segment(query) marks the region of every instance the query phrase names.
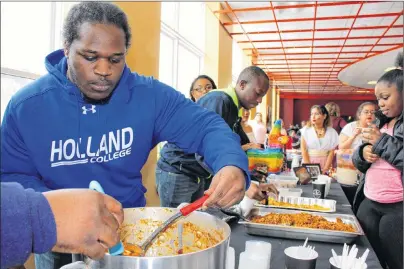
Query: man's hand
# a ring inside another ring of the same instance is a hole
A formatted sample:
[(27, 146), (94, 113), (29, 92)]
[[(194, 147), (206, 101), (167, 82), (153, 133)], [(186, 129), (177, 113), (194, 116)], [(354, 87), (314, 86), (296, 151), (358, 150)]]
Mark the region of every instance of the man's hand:
[(363, 133), (362, 134), (362, 140), (365, 142), (371, 143), (373, 145), (379, 140), (382, 135), (382, 134), (378, 128), (377, 129), (376, 125), (373, 124), (368, 127), (370, 128), (365, 128)]
[(213, 178), (209, 189), (205, 193), (210, 196), (204, 203), (203, 207), (209, 207), (216, 206), (220, 208), (226, 208), (231, 206), (242, 200), (244, 196), (245, 192), (245, 175), (243, 171), (239, 168), (234, 166), (225, 166), (219, 170)]
[(250, 149), (261, 149), (261, 145), (256, 143), (249, 143), (242, 145), (243, 152), (244, 151), (246, 151)]
[(375, 154), (372, 153), (373, 146), (369, 145), (368, 145), (363, 148), (363, 156), (366, 161), (370, 163), (372, 163), (376, 162), (379, 158), (379, 156)]
[(54, 215), (57, 229), (57, 240), (56, 244), (52, 250), (57, 252), (80, 253), (88, 256), (94, 259), (99, 259), (103, 257), (107, 249), (117, 244), (120, 240), (118, 232), (119, 227), (123, 221), (123, 212), (121, 204), (113, 198), (109, 196), (92, 190), (82, 189), (66, 189), (53, 191), (43, 193), (50, 205)]
[[(259, 201), (266, 199), (267, 199), (269, 193), (274, 193), (277, 197), (279, 193), (277, 189), (274, 184), (264, 183), (263, 183), (258, 185), (254, 184), (251, 184), (249, 188), (246, 192), (246, 196), (252, 199)], [(264, 192), (268, 193), (267, 194), (262, 193)]]

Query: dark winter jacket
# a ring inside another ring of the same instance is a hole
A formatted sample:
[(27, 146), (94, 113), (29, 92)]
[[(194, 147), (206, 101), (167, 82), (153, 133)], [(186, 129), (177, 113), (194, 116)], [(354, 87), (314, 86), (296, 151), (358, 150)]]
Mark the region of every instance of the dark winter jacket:
[[(373, 153), (378, 155), (381, 158), (385, 160), (400, 171), (402, 176), (403, 162), (403, 115), (401, 114), (398, 119), (394, 126), (393, 132), (393, 136), (388, 135), (387, 133), (382, 134), (380, 138), (373, 146)], [(365, 198), (364, 193), (365, 175), (367, 171), (370, 167), (371, 163), (367, 162), (363, 157), (363, 148), (371, 143), (365, 143), (358, 147), (355, 151), (353, 155), (353, 161), (354, 165), (359, 171), (363, 173), (354, 199), (353, 206), (353, 210), (356, 214), (360, 204), (363, 200)], [(378, 125), (377, 125), (379, 129), (391, 120), (382, 116)]]

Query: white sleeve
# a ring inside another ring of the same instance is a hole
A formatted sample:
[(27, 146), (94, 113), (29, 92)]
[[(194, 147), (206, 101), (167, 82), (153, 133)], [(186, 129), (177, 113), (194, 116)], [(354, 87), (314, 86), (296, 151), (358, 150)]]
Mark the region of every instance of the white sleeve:
[(331, 132), (332, 136), (331, 134), (332, 139), (331, 137), (332, 144), (330, 145), (332, 145), (332, 149), (335, 149), (339, 144), (339, 138), (338, 133), (335, 131), (336, 130), (330, 127), (331, 128), (333, 132)]
[(353, 135), (353, 130), (354, 128), (353, 123), (350, 123), (345, 126), (343, 128), (341, 132), (341, 134), (343, 134), (349, 137)]

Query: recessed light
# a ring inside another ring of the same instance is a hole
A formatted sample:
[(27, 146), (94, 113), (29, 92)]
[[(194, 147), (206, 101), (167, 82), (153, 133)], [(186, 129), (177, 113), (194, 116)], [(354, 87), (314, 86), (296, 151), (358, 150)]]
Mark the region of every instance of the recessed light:
[(312, 48), (311, 47), (308, 47), (304, 48), (292, 48), (286, 49), (286, 53), (310, 53), (312, 52)]
[(372, 85), (376, 85), (377, 83), (377, 81), (370, 81), (366, 84)]
[(397, 67), (390, 67), (388, 68), (387, 68), (383, 71), (387, 72), (394, 69), (397, 69)]

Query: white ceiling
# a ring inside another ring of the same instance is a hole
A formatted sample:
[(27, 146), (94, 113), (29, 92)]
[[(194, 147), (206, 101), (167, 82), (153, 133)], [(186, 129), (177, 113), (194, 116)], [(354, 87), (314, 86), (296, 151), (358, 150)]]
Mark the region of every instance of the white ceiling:
[(374, 89), (374, 85), (369, 85), (368, 82), (371, 81), (377, 81), (385, 71), (388, 68), (394, 66), (394, 62), (398, 53), (403, 50), (400, 48), (395, 50), (379, 55), (365, 59), (354, 64), (344, 69), (339, 73), (338, 78), (343, 83), (353, 86), (361, 88), (370, 89)]
[[(380, 73), (371, 66), (363, 67), (359, 64), (363, 60), (375, 55), (388, 65), (394, 60), (387, 51), (397, 48), (399, 51), (403, 46), (403, 2), (370, 2), (358, 1), (348, 2), (344, 1), (324, 2), (268, 2), (222, 2), (222, 10), (216, 12), (227, 14), (231, 21), (222, 21), (223, 25), (232, 37), (246, 53), (256, 59), (253, 63), (263, 68), (274, 81), (282, 92), (288, 92), (355, 93), (362, 92), (361, 88), (367, 89), (372, 87), (366, 84), (369, 77), (373, 77)], [(357, 84), (363, 80), (352, 76), (352, 70), (359, 66), (354, 76), (362, 76), (366, 82)], [(347, 68), (343, 68), (354, 62), (359, 62)], [(346, 72), (349, 68), (351, 75), (347, 77)]]

